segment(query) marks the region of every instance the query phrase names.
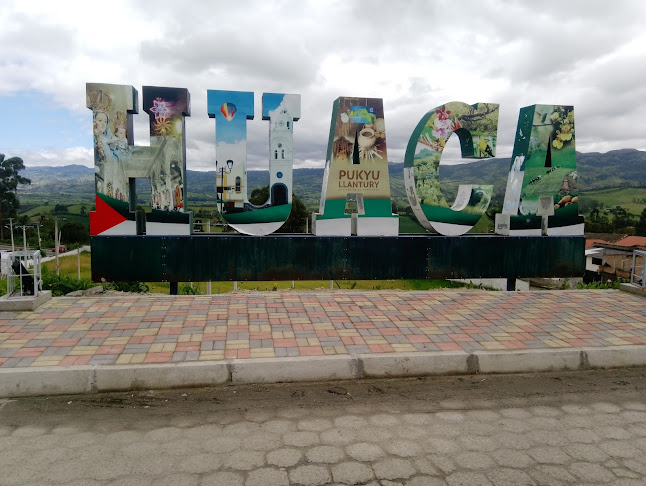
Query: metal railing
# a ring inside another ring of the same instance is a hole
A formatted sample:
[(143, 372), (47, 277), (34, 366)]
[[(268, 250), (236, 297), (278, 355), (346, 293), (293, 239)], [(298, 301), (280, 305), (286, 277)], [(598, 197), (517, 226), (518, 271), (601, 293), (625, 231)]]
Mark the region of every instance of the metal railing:
[[(630, 281), (633, 284), (639, 285), (643, 288), (646, 288), (646, 251), (640, 250), (634, 250), (633, 253)], [(637, 259), (641, 257), (642, 261), (639, 267), (637, 265)]]
[(40, 249), (35, 251), (18, 251), (9, 253), (7, 265), (7, 294), (8, 298), (15, 297), (31, 296), (36, 297), (42, 288), (41, 257)]

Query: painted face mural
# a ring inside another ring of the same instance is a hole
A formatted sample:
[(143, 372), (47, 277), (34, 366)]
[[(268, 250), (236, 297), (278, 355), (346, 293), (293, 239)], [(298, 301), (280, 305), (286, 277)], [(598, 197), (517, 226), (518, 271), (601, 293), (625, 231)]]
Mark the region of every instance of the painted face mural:
[(319, 212), (313, 215), (313, 234), (325, 236), (349, 236), (353, 234), (361, 236), (375, 235), (394, 236), (398, 234), (398, 216), (392, 214), (384, 116), (382, 99), (374, 98), (357, 98), (341, 97), (334, 102)]
[(216, 189), (218, 197), (218, 208), (224, 220), (232, 227), (241, 233), (260, 236), (272, 233), (279, 229), (289, 217), (292, 203), (293, 141), (294, 122), (300, 119), (300, 95), (289, 94), (263, 93), (262, 108), (263, 120), (269, 120), (269, 169), (270, 175), (269, 198), (263, 205), (255, 206), (249, 202), (247, 191), (247, 120), (253, 119), (254, 109), (253, 92), (243, 92), (208, 90), (207, 95), (209, 116), (216, 119)]
[(461, 102), (450, 102), (428, 112), (420, 121), (411, 136), (406, 150), (404, 176), (406, 190), (411, 207), (420, 224), (429, 230), (434, 230), (443, 235), (452, 236), (464, 234), (474, 226), (488, 208), (493, 192), (493, 186), (476, 184), (460, 185), (454, 204), (450, 207), (441, 191), (439, 176), (439, 166), (443, 150), (450, 136), (455, 133), (459, 136), (462, 158), (473, 158), (478, 159), (494, 157), (496, 148), (499, 105), (488, 103), (478, 103), (472, 106)]
[(137, 235), (135, 209), (137, 204), (136, 191), (136, 179), (146, 179), (150, 181), (152, 210), (146, 216), (146, 234), (190, 234), (190, 215), (185, 213), (184, 194), (185, 168), (185, 148), (184, 117), (190, 113), (190, 99), (187, 89), (156, 87), (143, 87), (143, 109), (149, 115), (151, 140), (150, 147), (137, 147), (133, 145), (132, 126), (132, 114), (137, 113), (137, 92), (132, 86), (88, 83), (86, 89), (87, 105), (93, 112), (96, 205), (97, 210), (91, 214), (91, 235)]
[(583, 217), (578, 215), (578, 199), (574, 115), (573, 107), (560, 105), (532, 105), (521, 109), (517, 129), (502, 214), (496, 216), (496, 232), (503, 234), (520, 235), (540, 235), (544, 232), (549, 235), (582, 235), (584, 228)]

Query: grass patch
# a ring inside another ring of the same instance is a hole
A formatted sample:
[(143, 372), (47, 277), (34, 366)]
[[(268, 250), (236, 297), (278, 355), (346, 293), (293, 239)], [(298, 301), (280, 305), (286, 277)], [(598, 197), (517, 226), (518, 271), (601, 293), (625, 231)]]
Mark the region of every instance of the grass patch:
[[(70, 277), (76, 279), (78, 276), (78, 258), (75, 251), (74, 254), (69, 256), (59, 257), (59, 272), (60, 276)], [(81, 279), (91, 280), (91, 256), (89, 252), (82, 252), (80, 256)], [(53, 260), (42, 264), (43, 271), (48, 270), (55, 273), (55, 261)]]
[[(332, 290), (423, 290), (470, 287), (468, 284), (436, 279), (419, 280), (336, 280), (294, 281), (292, 287), (292, 281), (238, 281), (237, 286), (238, 291), (256, 291), (263, 292), (291, 290), (301, 291), (306, 290), (330, 290), (330, 285), (332, 281)], [(178, 283), (178, 290), (179, 294), (199, 295), (206, 294), (206, 282), (195, 282), (191, 283)], [(234, 282), (211, 282), (211, 293), (216, 294), (232, 292), (234, 288)], [(157, 282), (148, 284), (151, 292), (168, 294), (170, 290), (170, 283)]]
[[(447, 280), (433, 279), (385, 280), (332, 280), (333, 290), (425, 290), (468, 287), (470, 285)], [(303, 281), (295, 280), (292, 285), (292, 281), (239, 281), (237, 285), (238, 290), (245, 291), (260, 291), (265, 292), (283, 290), (330, 290), (330, 280), (309, 280)], [(104, 288), (130, 292), (145, 292), (146, 286), (149, 292), (153, 293), (170, 294), (170, 282), (146, 282), (144, 283), (107, 283)], [(59, 272), (61, 277), (77, 279), (78, 271), (77, 255), (73, 255), (59, 258)], [(206, 282), (179, 282), (177, 292), (181, 295), (206, 295)], [(81, 262), (81, 280), (91, 281), (91, 256), (89, 252), (82, 252), (80, 256)], [(215, 282), (211, 282), (211, 293), (215, 294), (228, 293), (234, 290), (234, 282)], [(55, 260), (43, 263), (43, 271), (55, 272)]]

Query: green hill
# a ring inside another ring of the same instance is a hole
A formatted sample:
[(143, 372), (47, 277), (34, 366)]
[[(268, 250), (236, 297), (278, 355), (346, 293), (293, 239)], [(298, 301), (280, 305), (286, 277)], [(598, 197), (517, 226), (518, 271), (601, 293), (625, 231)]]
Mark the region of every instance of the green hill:
[[(646, 152), (630, 149), (624, 149), (604, 153), (577, 153), (580, 194), (602, 198), (606, 206), (621, 205), (628, 196), (634, 213), (646, 205), (640, 202), (646, 195)], [(72, 204), (94, 204), (94, 169), (78, 165), (60, 167), (29, 167), (21, 173), (32, 180), (32, 184), (18, 189), (23, 211), (31, 209), (32, 213), (57, 203)], [(443, 190), (449, 200), (453, 199), (460, 183), (494, 184), (494, 199), (500, 199), (504, 194), (510, 162), (508, 157), (481, 160), (466, 164), (439, 166)], [(207, 172), (187, 170), (188, 207), (215, 207), (216, 171)], [(323, 167), (315, 169), (294, 169), (294, 192), (310, 208), (318, 206), (321, 193), (321, 187), (324, 171)], [(392, 196), (400, 201), (400, 205), (407, 205), (403, 179), (403, 163), (390, 163), (389, 170)], [(248, 175), (249, 188), (263, 187), (269, 183), (268, 170), (249, 170)], [(150, 185), (143, 181), (138, 186), (138, 194), (143, 201), (149, 200)], [(599, 193), (602, 189), (624, 188), (634, 188), (634, 192), (615, 196), (612, 190)]]

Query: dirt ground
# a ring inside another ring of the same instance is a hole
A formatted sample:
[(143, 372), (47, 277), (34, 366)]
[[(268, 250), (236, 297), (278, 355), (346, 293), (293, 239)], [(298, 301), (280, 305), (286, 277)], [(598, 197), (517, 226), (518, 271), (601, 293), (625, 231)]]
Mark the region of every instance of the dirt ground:
[(0, 400), (0, 425), (14, 427), (36, 423), (47, 427), (75, 420), (91, 419), (94, 413), (99, 411), (103, 421), (135, 420), (139, 417), (162, 421), (166, 418), (181, 416), (198, 418), (206, 412), (237, 415), (250, 411), (270, 412), (287, 408), (341, 410), (351, 405), (355, 411), (377, 407), (386, 411), (399, 411), (432, 413), (436, 411), (511, 408), (531, 404), (537, 406), (544, 404), (606, 402), (614, 403), (646, 396), (646, 368), (506, 375), (479, 375), (350, 381), (304, 384), (242, 385), (197, 389), (179, 389), (86, 395), (42, 397)]

